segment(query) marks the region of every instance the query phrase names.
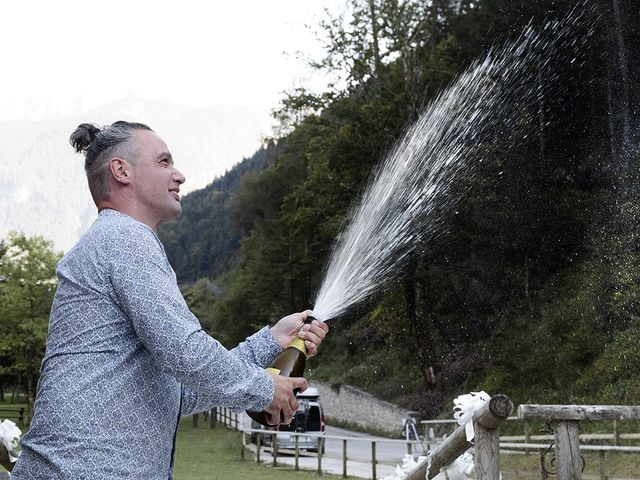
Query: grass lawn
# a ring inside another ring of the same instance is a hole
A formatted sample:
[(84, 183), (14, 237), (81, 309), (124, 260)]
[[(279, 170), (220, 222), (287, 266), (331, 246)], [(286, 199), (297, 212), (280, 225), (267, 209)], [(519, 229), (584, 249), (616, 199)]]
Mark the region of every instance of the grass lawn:
[[(325, 474), (320, 477), (314, 472), (306, 471), (295, 472), (290, 466), (276, 467), (256, 464), (252, 453), (247, 450), (244, 462), (240, 458), (240, 433), (228, 430), (220, 424), (213, 431), (201, 417), (198, 428), (192, 428), (192, 420), (189, 416), (182, 421), (178, 431), (176, 457), (174, 467), (174, 480), (239, 480), (259, 478), (268, 480), (285, 479), (328, 479), (335, 480), (343, 477)], [(536, 452), (529, 455), (501, 455), (501, 463), (504, 480), (518, 479), (523, 480), (536, 480), (540, 479), (539, 466), (539, 457)], [(609, 477), (640, 478), (640, 454), (606, 453), (606, 471)], [(585, 452), (585, 475), (592, 475), (598, 478), (599, 459), (598, 454)], [(522, 475), (524, 472), (536, 472), (529, 476)], [(10, 407), (25, 406), (18, 404)], [(0, 405), (9, 406), (6, 402)], [(27, 429), (22, 427), (23, 432)]]
[(216, 429), (210, 429), (207, 423), (201, 417), (198, 428), (192, 428), (192, 420), (189, 416), (181, 422), (178, 433), (174, 471), (174, 480), (239, 480), (260, 478), (268, 480), (283, 479), (335, 479), (344, 477), (324, 474), (320, 478), (315, 472), (305, 471), (294, 471), (292, 466), (274, 467), (270, 465), (258, 465), (252, 453), (247, 451), (245, 455), (245, 461), (240, 460), (240, 433), (229, 430), (219, 424)]
[[(219, 424), (218, 428), (212, 430), (201, 417), (198, 428), (192, 428), (192, 420), (189, 416), (181, 422), (178, 433), (174, 469), (174, 480), (239, 480), (259, 478), (268, 480), (283, 479), (336, 479), (341, 477), (325, 474), (320, 477), (314, 472), (300, 471), (296, 472), (290, 467), (275, 467), (256, 464), (252, 453), (247, 450), (245, 462), (240, 459), (240, 433), (229, 430)], [(27, 406), (20, 404), (15, 404), (10, 407)], [(22, 427), (23, 434), (27, 427)], [(0, 466), (0, 473), (5, 470)], [(9, 406), (7, 402), (0, 405)], [(0, 420), (5, 417), (0, 416)]]

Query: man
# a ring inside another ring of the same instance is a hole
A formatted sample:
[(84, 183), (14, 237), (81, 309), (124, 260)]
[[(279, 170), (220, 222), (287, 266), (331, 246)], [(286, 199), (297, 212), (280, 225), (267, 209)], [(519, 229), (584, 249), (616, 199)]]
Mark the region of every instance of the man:
[(98, 219), (76, 245), (61, 260), (56, 271), (60, 281), (52, 307), (48, 336), (31, 427), (22, 441), (22, 452), (11, 476), (15, 479), (171, 479), (176, 430), (181, 415), (188, 415), (217, 406), (228, 406), (238, 410), (266, 410), (275, 424), (281, 417), (289, 423), (298, 406), (292, 390), (307, 388), (306, 380), (268, 374), (263, 368), (297, 336), (304, 339), (310, 354), (314, 354), (329, 329), (322, 321), (302, 326), (309, 312), (288, 315), (270, 329), (265, 327), (230, 352), (203, 331), (196, 317), (188, 310), (155, 229), (163, 222), (177, 217), (181, 211), (179, 191), (186, 178), (174, 167), (172, 156), (164, 142), (146, 125), (119, 121), (102, 130), (90, 124), (81, 124), (70, 139), (77, 151), (85, 151), (85, 168), (92, 196), (99, 210)]

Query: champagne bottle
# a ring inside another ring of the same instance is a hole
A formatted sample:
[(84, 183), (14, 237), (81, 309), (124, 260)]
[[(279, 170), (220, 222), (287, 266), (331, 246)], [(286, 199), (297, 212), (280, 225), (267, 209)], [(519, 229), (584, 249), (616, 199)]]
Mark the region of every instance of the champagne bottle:
[[(303, 339), (297, 338), (287, 346), (269, 365), (266, 369), (269, 373), (290, 377), (304, 377), (305, 363), (308, 353)], [(264, 411), (259, 412), (251, 411), (246, 411), (250, 418), (264, 426), (277, 426), (267, 423), (268, 414)], [(309, 324), (315, 319), (309, 316), (304, 323)], [(282, 417), (278, 423), (285, 423)], [(295, 389), (294, 394), (298, 393), (300, 389)]]

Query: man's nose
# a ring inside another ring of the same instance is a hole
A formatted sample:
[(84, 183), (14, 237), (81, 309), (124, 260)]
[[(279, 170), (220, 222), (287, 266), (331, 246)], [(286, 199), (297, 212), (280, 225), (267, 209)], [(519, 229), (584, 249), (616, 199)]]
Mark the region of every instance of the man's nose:
[(186, 180), (185, 176), (178, 170), (176, 168), (173, 175), (173, 180), (179, 183), (179, 184), (183, 184)]

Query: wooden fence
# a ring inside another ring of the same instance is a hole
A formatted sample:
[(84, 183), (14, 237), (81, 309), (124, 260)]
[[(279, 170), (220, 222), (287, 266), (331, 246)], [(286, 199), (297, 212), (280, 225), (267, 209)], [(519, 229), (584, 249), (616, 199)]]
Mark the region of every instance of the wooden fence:
[[(555, 475), (558, 480), (582, 480), (583, 460), (580, 454), (580, 450), (595, 450), (600, 452), (601, 470), (601, 478), (606, 479), (606, 474), (604, 470), (604, 451), (640, 452), (640, 447), (630, 447), (612, 446), (604, 448), (600, 446), (580, 446), (579, 421), (626, 420), (640, 420), (640, 406), (604, 406), (582, 405), (520, 405), (518, 409), (518, 418), (525, 420), (539, 420), (548, 422), (552, 425), (554, 432)], [(547, 478), (547, 469), (542, 467), (543, 475), (543, 480)], [(542, 464), (545, 458), (540, 458)]]
[[(640, 433), (618, 433), (618, 422), (624, 420), (640, 420), (640, 407), (614, 406), (540, 405), (520, 405), (516, 417), (509, 417), (513, 407), (512, 403), (505, 395), (496, 395), (474, 415), (475, 438), (472, 444), (466, 441), (464, 426), (458, 426), (430, 455), (431, 466), (427, 478), (431, 479), (445, 466), (451, 463), (469, 448), (475, 448), (475, 478), (481, 480), (493, 480), (499, 478), (500, 462), (500, 450), (519, 450), (537, 452), (540, 457), (540, 479), (547, 480), (552, 475), (559, 480), (582, 480), (582, 460), (579, 452), (597, 452), (599, 460), (598, 477), (590, 477), (608, 480), (604, 458), (608, 452), (640, 453), (640, 446), (622, 446), (617, 444), (622, 440), (640, 440)], [(367, 441), (371, 443), (371, 477), (375, 480), (377, 475), (376, 447), (382, 442), (406, 443), (408, 453), (413, 453), (418, 442), (402, 440), (343, 437), (318, 434), (317, 461), (318, 474), (322, 475), (322, 443), (328, 439), (342, 440), (343, 477), (347, 477), (348, 443), (355, 441)], [(229, 413), (225, 408), (217, 411), (220, 423), (242, 432), (241, 456), (244, 460), (247, 447), (246, 434), (277, 435), (277, 431), (244, 429), (240, 427), (238, 415)], [(614, 433), (578, 434), (579, 421), (603, 421), (613, 421)], [(499, 436), (499, 427), (506, 420), (525, 422), (525, 435)], [(554, 435), (532, 435), (529, 426), (530, 421), (544, 421), (553, 426)], [(533, 443), (533, 441), (553, 441), (554, 471), (545, 466), (545, 456), (550, 449), (549, 443)], [(424, 480), (427, 470), (427, 461), (408, 476), (408, 480)], [(615, 445), (583, 445), (581, 441), (612, 440)], [(454, 419), (422, 422), (426, 425), (457, 423)], [(294, 448), (295, 470), (299, 469), (300, 448)], [(260, 461), (261, 450), (265, 448), (259, 442), (256, 446), (256, 461)], [(277, 446), (272, 452), (274, 465), (279, 455)], [(296, 435), (293, 431), (286, 434)], [(310, 436), (306, 433), (298, 435)]]
[[(507, 396), (499, 394), (494, 396), (477, 411), (473, 417), (475, 436), (473, 440), (475, 447), (475, 454), (474, 459), (476, 480), (496, 480), (500, 478), (499, 453), (500, 449), (499, 426), (511, 413), (513, 409), (513, 404)], [(428, 459), (420, 464), (417, 469), (408, 476), (406, 480), (423, 480), (425, 476), (429, 480), (436, 476), (442, 469), (450, 464), (472, 446), (471, 442), (467, 441), (465, 428), (462, 424), (430, 454)]]
[[(438, 444), (458, 426), (457, 420), (451, 419), (439, 419), (435, 420), (424, 420), (419, 422), (422, 427), (422, 433), (427, 451), (432, 443)], [(640, 433), (620, 433), (619, 420), (611, 419), (612, 429), (612, 433), (594, 433), (580, 434), (580, 438), (581, 442), (604, 441), (610, 441), (613, 446), (618, 446), (625, 440), (640, 440)], [(507, 422), (517, 422), (523, 425), (523, 435), (500, 435), (501, 442), (522, 442), (529, 443), (537, 441), (552, 441), (555, 437), (551, 434), (532, 434), (531, 426), (531, 422), (525, 419), (521, 419), (517, 416), (511, 416), (504, 420)], [(434, 425), (439, 431), (429, 432)], [(449, 425), (455, 427), (449, 429), (440, 427), (445, 427)]]
[[(378, 479), (378, 467), (380, 463), (377, 454), (379, 444), (396, 444), (406, 446), (406, 451), (409, 455), (422, 448), (421, 441), (362, 437), (349, 437), (321, 434), (284, 432), (288, 435), (293, 436), (297, 445), (291, 450), (285, 452), (294, 455), (294, 470), (300, 470), (300, 460), (302, 456), (309, 457), (309, 454), (304, 454), (298, 444), (300, 437), (316, 437), (317, 443), (314, 454), (317, 464), (316, 470), (318, 475), (323, 475), (323, 447), (327, 440), (335, 440), (341, 443), (342, 475), (345, 479), (348, 475), (348, 461), (353, 459), (348, 457), (349, 445), (358, 442), (366, 442), (370, 444), (370, 457), (367, 463), (370, 463), (372, 480)], [(240, 425), (239, 416), (229, 412), (225, 409), (218, 409), (218, 422), (228, 427), (241, 432), (241, 458), (245, 460), (248, 447), (247, 436), (254, 434), (257, 438), (255, 458), (259, 464), (262, 460), (262, 452), (266, 450), (272, 454), (272, 461), (275, 466), (282, 451), (278, 449), (277, 442), (271, 441), (271, 445), (276, 447), (264, 447), (262, 440), (262, 435), (274, 436), (281, 432), (270, 430), (245, 428)], [(399, 458), (392, 465), (399, 463)]]
[[(545, 480), (553, 476), (559, 480), (582, 480), (583, 462), (580, 451), (598, 452), (598, 478), (605, 480), (609, 478), (606, 470), (605, 457), (608, 452), (640, 453), (640, 446), (619, 446), (621, 440), (640, 440), (640, 433), (619, 433), (618, 422), (624, 420), (640, 420), (640, 407), (616, 406), (539, 405), (521, 405), (518, 410), (518, 415), (505, 420), (524, 422), (524, 436), (500, 436), (499, 441), (499, 448), (505, 450), (537, 451), (540, 456), (540, 479)], [(613, 422), (613, 434), (578, 434), (578, 423), (584, 420), (590, 421), (605, 420)], [(530, 421), (543, 421), (551, 424), (554, 435), (531, 435)], [(546, 465), (545, 456), (551, 448), (549, 444), (531, 443), (535, 441), (553, 441), (553, 465)], [(452, 424), (455, 420), (422, 421), (426, 429), (435, 425)], [(601, 441), (610, 439), (615, 445), (581, 445), (580, 441)], [(476, 478), (494, 478), (492, 477), (483, 477), (476, 464)], [(482, 446), (476, 442), (476, 455)], [(429, 441), (438, 441), (432, 437)]]

